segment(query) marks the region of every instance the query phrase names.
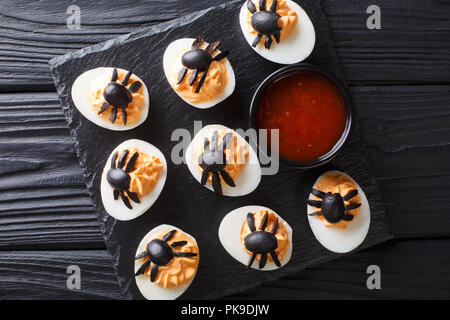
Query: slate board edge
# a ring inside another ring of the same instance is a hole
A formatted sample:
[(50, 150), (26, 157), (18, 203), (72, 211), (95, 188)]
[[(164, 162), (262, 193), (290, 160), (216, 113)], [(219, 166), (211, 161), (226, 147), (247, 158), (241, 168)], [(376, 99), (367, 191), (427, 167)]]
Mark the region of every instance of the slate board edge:
[[(213, 7), (173, 20), (159, 24), (125, 35), (61, 56), (56, 57), (50, 60), (49, 63), (55, 83), (59, 82), (58, 77), (57, 67), (69, 59), (78, 59), (82, 58), (86, 55), (104, 50), (114, 45), (119, 45), (130, 39), (135, 40), (139, 39), (141, 35), (146, 37), (150, 34), (157, 34), (166, 31), (170, 28), (187, 24), (195, 18), (199, 18), (206, 14), (210, 11), (222, 8), (242, 2), (241, 0), (237, 0)], [(112, 256), (113, 266), (116, 272), (123, 297), (131, 299), (132, 295), (128, 289), (128, 286), (123, 286), (124, 281), (122, 281), (116, 266), (118, 265), (118, 258), (120, 254), (120, 249), (112, 242), (108, 241), (108, 234), (105, 225), (105, 221), (98, 216), (101, 223), (102, 233), (107, 244), (108, 250)], [(272, 280), (262, 280), (247, 286), (241, 287), (235, 290), (232, 288), (228, 290), (223, 290), (217, 297), (235, 293), (260, 285)], [(60, 100), (64, 110), (64, 113), (69, 124), (72, 119), (65, 113), (70, 110), (66, 107), (68, 96), (62, 94), (65, 89), (63, 86), (58, 86), (57, 89)], [(84, 162), (80, 156), (80, 151), (78, 147), (77, 136), (75, 129), (70, 129), (71, 136), (74, 140), (76, 152), (86, 181), (86, 177)], [(309, 266), (320, 264), (337, 258), (335, 257), (320, 257), (310, 261)], [(321, 6), (321, 14), (326, 24), (326, 27), (329, 31), (328, 22)], [(385, 242), (393, 237), (385, 235), (384, 238), (380, 238), (378, 242), (379, 243)], [(86, 182), (90, 195), (93, 199), (97, 198), (95, 194)], [(342, 79), (344, 80), (341, 63), (337, 65)], [(377, 184), (371, 171), (369, 173), (375, 185)], [(273, 281), (283, 276), (283, 272), (279, 272), (282, 274), (274, 277)], [(110, 226), (109, 230), (111, 232), (116, 222), (114, 219), (113, 225)], [(96, 201), (93, 201), (93, 205), (97, 212)], [(337, 57), (335, 49), (333, 55)], [(372, 243), (370, 246), (376, 245), (377, 243)], [(363, 249), (361, 246), (358, 250)], [(345, 254), (339, 256), (345, 256)]]

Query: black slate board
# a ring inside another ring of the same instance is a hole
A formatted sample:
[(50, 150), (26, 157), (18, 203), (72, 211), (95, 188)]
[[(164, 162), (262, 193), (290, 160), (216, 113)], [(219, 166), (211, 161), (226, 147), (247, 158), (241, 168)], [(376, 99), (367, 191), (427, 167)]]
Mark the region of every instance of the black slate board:
[[(322, 172), (331, 168), (338, 168), (353, 176), (365, 191), (371, 206), (372, 220), (368, 236), (359, 249), (365, 248), (392, 238), (380, 194), (375, 181), (368, 168), (363, 143), (356, 127), (348, 144), (341, 154), (327, 167), (306, 171), (300, 171), (282, 166), (277, 176), (264, 176), (258, 189), (250, 195), (238, 198), (219, 197), (202, 186), (193, 178), (185, 165), (175, 165), (169, 162), (167, 182), (158, 200), (146, 214), (130, 222), (120, 222), (108, 216), (102, 206), (99, 189), (102, 170), (106, 159), (115, 146), (127, 139), (136, 138), (148, 141), (158, 147), (169, 160), (172, 147), (177, 143), (170, 140), (172, 131), (177, 128), (185, 128), (193, 132), (193, 121), (202, 120), (203, 124), (220, 123), (232, 128), (248, 129), (248, 105), (255, 89), (265, 77), (280, 67), (258, 56), (245, 42), (238, 23), (238, 13), (243, 1), (235, 1), (175, 20), (150, 27), (139, 32), (124, 36), (51, 60), (50, 64), (59, 96), (73, 137), (89, 191), (100, 219), (107, 246), (113, 257), (113, 261), (124, 296), (130, 298), (142, 298), (135, 284), (133, 274), (135, 250), (142, 237), (152, 228), (163, 223), (173, 224), (195, 236), (199, 244), (201, 260), (196, 278), (183, 297), (192, 299), (203, 298), (215, 298), (241, 291), (340, 256), (325, 250), (315, 239), (307, 222), (305, 200), (314, 181)], [(237, 83), (235, 93), (223, 103), (207, 110), (198, 110), (184, 103), (173, 91), (164, 76), (162, 65), (162, 56), (167, 45), (174, 40), (184, 37), (194, 37), (199, 34), (203, 34), (207, 41), (222, 39), (222, 48), (231, 48), (229, 59), (237, 75)], [(124, 132), (108, 131), (89, 122), (75, 109), (70, 96), (70, 88), (76, 77), (83, 72), (99, 66), (114, 66), (135, 71), (144, 81), (149, 89), (151, 100), (150, 115), (146, 122), (136, 129)], [(259, 204), (272, 208), (286, 219), (294, 230), (294, 252), (289, 264), (274, 272), (245, 271), (244, 266), (235, 260), (222, 248), (217, 235), (218, 226), (224, 215), (235, 208), (250, 204)], [(304, 0), (300, 3), (314, 23), (317, 38), (316, 47), (307, 62), (320, 65), (344, 81), (342, 70), (331, 40), (326, 21), (319, 2), (315, 0)]]

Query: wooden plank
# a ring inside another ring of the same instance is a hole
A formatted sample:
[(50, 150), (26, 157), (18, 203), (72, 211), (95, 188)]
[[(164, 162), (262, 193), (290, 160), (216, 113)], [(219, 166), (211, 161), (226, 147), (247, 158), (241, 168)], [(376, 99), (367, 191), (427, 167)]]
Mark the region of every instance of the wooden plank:
[[(450, 239), (443, 240), (423, 240), (391, 241), (378, 247), (365, 250), (342, 258), (313, 269), (307, 270), (254, 289), (226, 298), (239, 299), (387, 299), (450, 299)], [(121, 299), (115, 275), (110, 263), (110, 257), (105, 250), (95, 250), (89, 251), (74, 250), (70, 251), (0, 251), (0, 299)], [(381, 268), (381, 290), (368, 290), (366, 286), (367, 275), (366, 270), (368, 266), (375, 264)], [(81, 268), (81, 290), (68, 290), (66, 284), (68, 275), (66, 271), (68, 266), (76, 264)]]
[[(88, 196), (68, 131), (55, 93), (0, 94), (0, 212), (2, 216), (0, 223), (0, 248), (11, 249), (44, 248), (104, 248), (100, 227)], [(395, 236), (404, 238), (450, 236), (450, 218), (448, 214), (450, 187), (448, 165), (450, 157), (450, 135), (448, 131), (450, 124), (450, 94), (448, 86), (397, 86), (393, 87), (352, 87), (351, 92), (373, 167), (382, 191)]]
[[(348, 80), (353, 84), (414, 83), (450, 83), (450, 3), (446, 1), (433, 1), (405, 0), (401, 1), (383, 0), (374, 1), (370, 0), (342, 0), (338, 1), (328, 0), (322, 0), (323, 5), (329, 21), (336, 48), (346, 71)], [(381, 11), (381, 30), (367, 30), (366, 21), (369, 16), (366, 11), (370, 5), (378, 5)]]
[[(121, 295), (116, 276), (111, 263), (111, 256), (104, 250), (92, 250), (86, 251), (80, 250), (66, 251), (0, 251), (0, 299), (25, 299), (29, 300), (50, 299), (120, 299)], [(80, 267), (80, 280), (81, 288), (70, 290), (67, 286), (67, 279), (72, 273), (67, 273), (67, 268), (72, 265)]]
[[(53, 84), (47, 63), (51, 57), (62, 54), (149, 26), (155, 23), (172, 19), (188, 13), (224, 2), (223, 0), (205, 0), (173, 2), (154, 0), (148, 1), (136, 0), (132, 5), (123, 3), (103, 0), (80, 3), (82, 29), (68, 29), (66, 25), (66, 9), (74, 3), (68, 0), (60, 1), (45, 0), (31, 3), (24, 0), (4, 0), (0, 9), (0, 71), (1, 91), (22, 91), (24, 86), (29, 90), (52, 90)], [(328, 16), (333, 37), (349, 81), (354, 84), (381, 83), (448, 83), (450, 79), (450, 31), (449, 27), (450, 5), (442, 1), (429, 1), (425, 2), (418, 0), (396, 1), (384, 0), (376, 1), (382, 11), (382, 30), (367, 30), (366, 25), (366, 8), (374, 2), (370, 0), (361, 0), (356, 4), (351, 0), (322, 0), (324, 8)]]
[(66, 248), (104, 248), (104, 243), (90, 197), (88, 195), (65, 119), (55, 93), (30, 93), (26, 94), (0, 94), (0, 213), (2, 217), (0, 221), (0, 248), (16, 249), (21, 248)]
[(357, 113), (374, 171), (380, 185), (395, 237), (407, 238), (449, 236), (450, 217), (448, 213), (450, 205), (450, 172), (449, 168), (450, 150), (450, 85), (441, 86), (378, 86), (352, 87), (351, 91)]
[[(424, 240), (392, 241), (374, 248), (355, 253), (317, 268), (311, 269), (231, 297), (241, 299), (288, 299), (450, 299), (450, 250), (450, 240)], [(369, 276), (366, 271), (369, 265), (379, 265), (381, 272), (381, 290), (367, 290), (366, 280)]]

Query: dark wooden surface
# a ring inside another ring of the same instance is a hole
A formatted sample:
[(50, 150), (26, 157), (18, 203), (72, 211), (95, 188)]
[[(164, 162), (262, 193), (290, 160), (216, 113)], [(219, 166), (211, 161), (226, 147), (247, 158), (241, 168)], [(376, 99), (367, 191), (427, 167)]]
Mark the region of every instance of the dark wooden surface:
[[(366, 9), (374, 1), (322, 0), (333, 37), (345, 70), (374, 171), (382, 191), (396, 239), (387, 243), (238, 295), (233, 298), (450, 298), (450, 5), (449, 1), (389, 0), (376, 1), (382, 12), (382, 30), (366, 30)], [(82, 30), (66, 29), (66, 10), (72, 1), (53, 2), (49, 0), (36, 2), (3, 0), (0, 9), (0, 180), (0, 298), (31, 299), (35, 298), (98, 299), (120, 298), (120, 293), (100, 231), (101, 225), (97, 220), (84, 184), (65, 121), (54, 90), (47, 62), (52, 57), (209, 6), (225, 1), (136, 1), (131, 4), (107, 1), (80, 1)], [(82, 290), (66, 289), (66, 267), (72, 264), (78, 264), (82, 271)], [(382, 272), (382, 290), (366, 289), (366, 267), (378, 263)], [(20, 144), (23, 148), (20, 154), (9, 152), (9, 144)], [(48, 145), (55, 147), (52, 155), (46, 152)]]

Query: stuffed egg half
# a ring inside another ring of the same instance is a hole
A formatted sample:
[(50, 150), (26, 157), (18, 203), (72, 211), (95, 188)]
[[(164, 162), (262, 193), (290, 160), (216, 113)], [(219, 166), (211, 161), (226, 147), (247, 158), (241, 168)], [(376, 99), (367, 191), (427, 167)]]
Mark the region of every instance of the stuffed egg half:
[[(266, 59), (276, 63), (285, 64), (292, 64), (300, 62), (304, 60), (310, 55), (314, 48), (315, 42), (315, 32), (314, 27), (307, 13), (296, 3), (290, 0), (269, 0), (265, 1), (265, 11), (260, 10), (260, 0), (249, 0), (244, 2), (239, 15), (240, 25), (245, 38), (249, 45), (260, 55)], [(276, 3), (275, 9), (272, 8), (275, 1)]]
[(101, 196), (104, 207), (108, 214), (118, 220), (127, 221), (138, 217), (148, 210), (152, 206), (159, 196), (164, 186), (167, 175), (167, 165), (166, 160), (162, 152), (154, 146), (144, 141), (135, 139), (131, 139), (124, 142), (115, 148), (107, 160), (102, 174), (101, 183)]
[(133, 129), (141, 124), (147, 119), (149, 108), (149, 96), (147, 88), (144, 83), (139, 77), (124, 69), (108, 67), (99, 67), (85, 72), (79, 76), (72, 85), (71, 94), (73, 102), (76, 107), (85, 118), (97, 125), (110, 130), (121, 131)]
[[(191, 284), (195, 277), (199, 262), (199, 249), (195, 238), (176, 227), (167, 224), (163, 224), (153, 229), (147, 233), (138, 246), (135, 257), (135, 278), (136, 284), (142, 295), (148, 300), (172, 300), (176, 299), (184, 293)], [(160, 265), (154, 266), (155, 263), (148, 261), (148, 245), (153, 239), (157, 242), (150, 250), (156, 253), (163, 251), (168, 255), (167, 259)], [(155, 278), (151, 281), (152, 268), (155, 267), (154, 274)], [(165, 241), (163, 237), (168, 237)]]
[[(207, 43), (200, 37), (195, 38), (187, 38), (179, 39), (171, 43), (165, 51), (163, 58), (163, 66), (166, 77), (169, 83), (178, 96), (187, 103), (197, 108), (204, 109), (212, 107), (221, 102), (231, 95), (235, 88), (235, 77), (233, 69), (229, 61), (226, 57), (227, 51), (220, 51), (218, 48), (220, 42)], [(190, 80), (197, 66), (201, 67), (198, 69), (196, 80), (190, 85)], [(206, 53), (209, 45), (213, 45), (214, 51), (211, 53)], [(203, 82), (202, 79), (205, 73), (205, 67), (207, 71)], [(183, 73), (184, 76), (180, 82)]]
[[(292, 229), (286, 221), (282, 219), (279, 215), (269, 208), (256, 205), (242, 207), (229, 212), (223, 219), (220, 225), (218, 234), (221, 242), (226, 251), (235, 259), (241, 263), (254, 269), (265, 271), (274, 270), (287, 264), (291, 258), (293, 245), (292, 244)], [(248, 222), (249, 214), (253, 214), (252, 215), (256, 231), (260, 230), (264, 216), (268, 212), (268, 217), (264, 231), (271, 233), (276, 220), (278, 219), (276, 230), (274, 234), (277, 243), (277, 247), (274, 251), (279, 262), (280, 266), (277, 266), (270, 252), (266, 254), (267, 260), (264, 266), (260, 269), (261, 254), (257, 254), (250, 265), (249, 264), (252, 258), (252, 252), (246, 248), (245, 239), (251, 232)]]
[[(357, 248), (364, 240), (367, 235), (369, 228), (371, 219), (369, 202), (364, 192), (358, 184), (350, 176), (343, 172), (337, 171), (328, 171), (321, 175), (314, 184), (313, 188), (325, 192), (338, 193), (343, 197), (348, 194), (356, 189), (359, 192), (346, 201), (343, 203), (350, 209), (349, 205), (357, 208), (350, 210), (345, 210), (345, 214), (348, 219), (343, 219), (337, 222), (330, 223), (322, 215), (312, 215), (322, 209), (307, 204), (308, 221), (316, 239), (326, 248), (331, 251), (338, 253), (344, 253), (349, 252)], [(311, 192), (309, 199), (315, 201), (322, 201), (324, 200), (314, 196)]]
[[(186, 150), (185, 160), (189, 170), (196, 180), (210, 190), (219, 194), (227, 196), (242, 196), (250, 193), (256, 189), (260, 182), (261, 178), (261, 169), (257, 155), (255, 151), (245, 139), (233, 130), (222, 125), (215, 124), (203, 127), (195, 136)], [(227, 142), (224, 148), (225, 139)], [(225, 158), (220, 158), (223, 154)]]

